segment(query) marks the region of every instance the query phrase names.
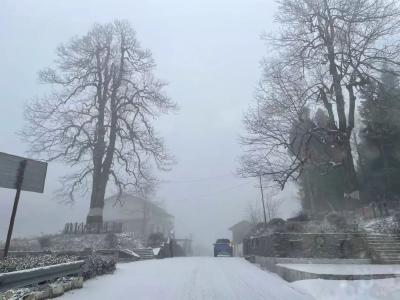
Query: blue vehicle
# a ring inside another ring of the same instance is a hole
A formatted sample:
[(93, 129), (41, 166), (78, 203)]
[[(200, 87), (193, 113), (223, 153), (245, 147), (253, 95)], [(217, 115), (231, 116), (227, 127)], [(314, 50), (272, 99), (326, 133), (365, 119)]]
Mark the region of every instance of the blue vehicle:
[(217, 239), (216, 243), (214, 243), (214, 257), (221, 256), (233, 256), (233, 248), (229, 239)]

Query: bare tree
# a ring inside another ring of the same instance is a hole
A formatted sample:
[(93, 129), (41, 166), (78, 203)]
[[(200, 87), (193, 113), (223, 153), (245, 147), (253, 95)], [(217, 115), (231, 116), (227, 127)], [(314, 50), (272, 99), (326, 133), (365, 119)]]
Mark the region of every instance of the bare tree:
[(259, 202), (254, 202), (255, 203), (249, 202), (246, 208), (246, 218), (250, 223), (253, 226), (251, 227), (255, 227), (258, 223), (262, 222), (263, 218), (262, 215), (262, 211), (259, 207)]
[[(275, 218), (279, 215), (279, 209), (283, 202), (283, 200), (277, 197), (279, 190), (274, 185), (270, 183), (267, 185), (262, 181), (262, 185), (263, 189), (262, 190), (264, 201), (264, 205), (258, 200), (248, 203), (246, 213), (248, 221), (254, 226), (262, 222), (265, 223), (264, 218), (268, 222)], [(256, 186), (259, 188), (262, 186)]]
[(56, 53), (55, 67), (46, 69), (39, 73), (40, 82), (51, 85), (53, 91), (48, 95), (30, 102), (26, 107), (26, 118), (28, 122), (22, 133), (25, 140), (31, 144), (31, 153), (50, 161), (60, 160), (73, 167), (76, 172), (63, 179), (64, 191), (68, 191), (69, 198), (73, 201), (75, 193), (91, 184), (91, 194), (90, 211), (87, 217), (87, 224), (102, 222), (102, 214), (107, 183), (111, 177), (120, 194), (125, 190), (140, 188), (144, 182), (152, 179), (149, 172), (153, 164), (162, 169), (168, 169), (171, 161), (164, 148), (162, 139), (155, 133), (152, 122), (160, 113), (165, 113), (176, 107), (163, 92), (164, 83), (156, 79), (152, 74), (155, 64), (149, 51), (141, 47), (130, 24), (121, 20), (103, 25), (96, 24), (85, 36), (72, 38), (69, 42), (58, 47)]
[[(307, 110), (307, 103), (316, 98), (316, 91), (310, 88), (304, 77), (297, 75), (295, 70), (281, 63), (269, 63), (260, 82), (259, 86), (256, 92), (256, 104), (249, 109), (243, 121), (247, 134), (240, 139), (245, 148), (245, 153), (242, 158), (241, 167), (238, 172), (245, 177), (271, 176), (283, 188), (290, 178), (296, 179), (302, 166), (307, 160), (306, 152), (311, 135), (311, 131), (303, 116)], [(290, 155), (289, 150), (296, 148), (295, 155)], [(294, 124), (299, 130), (293, 134)]]
[(268, 221), (270, 221), (274, 218), (275, 218), (279, 216), (279, 210), (284, 200), (278, 197), (279, 189), (270, 184), (266, 189), (264, 189), (265, 206), (267, 214)]
[[(329, 124), (325, 134), (334, 139), (335, 155), (334, 165), (341, 165), (345, 171), (346, 192), (355, 198), (358, 198), (358, 186), (350, 141), (353, 128), (356, 102), (360, 89), (371, 81), (379, 81), (379, 73), (384, 72), (383, 65), (388, 65), (396, 74), (399, 69), (400, 48), (397, 40), (400, 30), (400, 10), (396, 0), (278, 0), (279, 10), (276, 16), (280, 28), (278, 35), (265, 35), (264, 37), (273, 47), (277, 56), (265, 60), (265, 76), (262, 81), (261, 97), (266, 99), (263, 104), (264, 110), (272, 116), (262, 117), (270, 124), (284, 120), (283, 128), (279, 129), (277, 125), (273, 126), (272, 134), (262, 131), (258, 133), (251, 127), (250, 133), (263, 139), (267, 149), (263, 155), (268, 155), (268, 151), (278, 152), (277, 149), (291, 148), (288, 136), (288, 125), (296, 107), (313, 104), (323, 106), (329, 117)], [(267, 165), (261, 169), (263, 174), (272, 174), (283, 187), (289, 178), (296, 177), (309, 155), (301, 155), (293, 159), (280, 150), (276, 158), (264, 159)], [(298, 93), (291, 87), (292, 82), (283, 82), (277, 86), (275, 79), (283, 76), (274, 70), (273, 65), (278, 65), (286, 81), (288, 70), (291, 78), (296, 77), (296, 82), (302, 82), (303, 99), (298, 99)], [(274, 100), (281, 110), (286, 109), (279, 102), (289, 103), (295, 100), (295, 105), (291, 104), (286, 113), (269, 109)], [(245, 120), (245, 126), (253, 126), (254, 114)], [(307, 138), (302, 142), (304, 150), (298, 153), (308, 153), (307, 148), (309, 144)], [(278, 97), (271, 97), (278, 92)]]

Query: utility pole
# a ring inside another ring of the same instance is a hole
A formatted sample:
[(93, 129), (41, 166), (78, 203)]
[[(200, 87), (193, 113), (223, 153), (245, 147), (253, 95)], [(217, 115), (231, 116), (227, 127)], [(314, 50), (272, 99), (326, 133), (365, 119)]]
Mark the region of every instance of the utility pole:
[(261, 195), (262, 204), (263, 208), (264, 222), (264, 226), (265, 228), (267, 223), (266, 212), (264, 198), (263, 188), (262, 183), (262, 177), (260, 174), (259, 179)]

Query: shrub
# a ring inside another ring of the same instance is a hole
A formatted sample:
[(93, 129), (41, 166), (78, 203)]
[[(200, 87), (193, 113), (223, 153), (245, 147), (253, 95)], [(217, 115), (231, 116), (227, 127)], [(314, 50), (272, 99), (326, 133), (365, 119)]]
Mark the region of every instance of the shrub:
[(83, 267), (82, 275), (85, 280), (92, 278), (96, 276), (114, 272), (116, 268), (116, 261), (114, 257), (95, 255), (91, 255), (85, 258), (85, 263)]
[(345, 217), (336, 213), (331, 213), (326, 216), (326, 218), (327, 222), (337, 230), (343, 230), (347, 228), (349, 226)]
[(38, 238), (38, 242), (40, 246), (40, 247), (42, 250), (45, 249), (49, 249), (51, 246), (51, 237), (47, 235), (44, 235)]
[(163, 243), (165, 241), (165, 237), (164, 237), (163, 233), (153, 233), (149, 236), (148, 241), (148, 246), (155, 248), (156, 247), (160, 247)]
[(118, 248), (118, 238), (116, 234), (112, 233), (109, 233), (105, 236), (104, 241), (105, 241), (108, 248), (110, 249), (114, 249)]

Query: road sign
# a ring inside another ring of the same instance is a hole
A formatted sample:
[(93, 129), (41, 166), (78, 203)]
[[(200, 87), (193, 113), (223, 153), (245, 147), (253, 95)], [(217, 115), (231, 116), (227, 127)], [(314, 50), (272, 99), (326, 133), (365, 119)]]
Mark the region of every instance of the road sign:
[(16, 189), (16, 193), (6, 241), (3, 257), (6, 258), (8, 254), (14, 224), (21, 190), (42, 193), (43, 193), (45, 180), (47, 171), (47, 163), (16, 156), (3, 153), (0, 152), (0, 187)]
[(41, 193), (44, 191), (44, 186), (47, 170), (47, 163), (35, 160), (33, 160), (0, 152), (0, 187), (12, 189), (17, 189), (17, 182), (18, 172), (20, 165), (22, 161), (26, 161), (25, 170), (23, 176), (23, 180), (21, 184), (21, 190), (26, 191)]

